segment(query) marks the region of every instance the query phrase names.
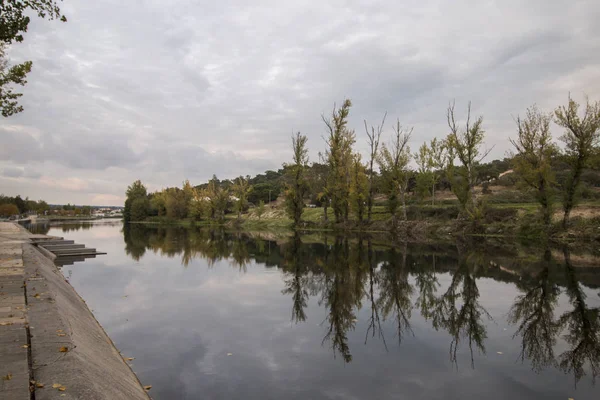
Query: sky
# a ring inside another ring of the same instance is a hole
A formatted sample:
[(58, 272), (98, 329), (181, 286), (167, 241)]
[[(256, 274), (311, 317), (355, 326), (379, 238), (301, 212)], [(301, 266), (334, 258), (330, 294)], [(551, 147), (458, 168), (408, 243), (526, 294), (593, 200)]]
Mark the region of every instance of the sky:
[[(138, 178), (151, 190), (181, 185), (185, 178), (198, 185), (215, 174), (221, 179), (276, 170), (291, 159), (291, 133), (299, 131), (307, 135), (311, 161), (318, 161), (318, 153), (325, 151), (325, 127), (320, 117), (348, 97), (353, 101), (349, 124), (356, 132), (356, 150), (367, 156), (367, 146), (363, 120), (377, 126), (385, 112), (389, 113), (382, 140), (389, 140), (395, 120), (414, 128), (410, 146), (415, 152), (423, 142), (447, 136), (446, 111), (449, 102), (455, 100), (457, 117), (464, 119), (469, 100), (474, 116), (484, 115), (485, 149), (492, 149), (488, 160), (503, 158), (511, 148), (508, 139), (516, 134), (514, 118), (535, 103), (545, 112), (567, 103), (569, 92), (576, 101), (600, 100), (600, 2), (596, 0), (504, 0), (294, 1), (105, 0), (101, 1), (66, 0), (60, 4), (68, 23), (33, 18), (23, 42), (8, 50), (12, 62), (34, 61), (21, 102), (26, 111), (0, 121), (0, 193), (46, 200), (56, 204), (123, 205), (125, 188)], [(557, 139), (562, 129), (553, 124), (552, 133)]]

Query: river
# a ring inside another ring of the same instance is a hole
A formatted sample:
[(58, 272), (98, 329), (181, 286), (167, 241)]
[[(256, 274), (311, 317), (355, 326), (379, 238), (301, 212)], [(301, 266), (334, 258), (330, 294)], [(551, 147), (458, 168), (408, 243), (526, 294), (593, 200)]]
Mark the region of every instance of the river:
[(125, 358), (132, 357), (131, 366), (154, 399), (509, 399), (598, 399), (600, 391), (593, 381), (600, 371), (600, 265), (584, 253), (557, 248), (539, 248), (501, 243), (456, 243), (388, 245), (379, 239), (314, 234), (280, 237), (268, 234), (241, 234), (195, 228), (127, 226), (115, 221), (33, 227), (40, 232), (66, 237), (109, 254), (61, 267), (64, 275), (82, 297)]

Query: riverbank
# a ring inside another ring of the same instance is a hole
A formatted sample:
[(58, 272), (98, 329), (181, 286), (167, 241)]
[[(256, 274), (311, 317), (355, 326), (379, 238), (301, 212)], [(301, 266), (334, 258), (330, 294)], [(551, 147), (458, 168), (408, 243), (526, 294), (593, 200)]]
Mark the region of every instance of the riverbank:
[(30, 399), (31, 392), (36, 400), (63, 397), (69, 399), (150, 399), (138, 379), (86, 305), (54, 264), (31, 244), (30, 239), (48, 237), (30, 233), (16, 223), (0, 223), (0, 357), (3, 361), (0, 366), (1, 385), (0, 398)]
[[(458, 219), (459, 211), (455, 205), (445, 204), (434, 206), (412, 206), (408, 208), (408, 221), (394, 221), (382, 206), (375, 207), (371, 223), (351, 221), (344, 223), (335, 223), (333, 213), (329, 209), (327, 222), (324, 218), (323, 208), (308, 208), (304, 210), (302, 223), (296, 228), (303, 231), (384, 234), (421, 241), (446, 239), (452, 237), (476, 236), (517, 238), (529, 240), (550, 239), (560, 242), (566, 242), (575, 240), (600, 241), (600, 204), (590, 203), (580, 205), (573, 210), (570, 227), (565, 231), (560, 224), (561, 213), (556, 211), (552, 225), (549, 229), (542, 225), (537, 214), (537, 205), (532, 203), (509, 203), (489, 205), (482, 218), (474, 222)], [(134, 223), (188, 226), (216, 226), (249, 232), (264, 231), (282, 233), (294, 231), (292, 222), (281, 208), (269, 208), (259, 216), (253, 208), (239, 218), (233, 214), (228, 214), (223, 221), (202, 220), (196, 221), (190, 219), (174, 220), (163, 217), (151, 217), (143, 221), (134, 221)]]

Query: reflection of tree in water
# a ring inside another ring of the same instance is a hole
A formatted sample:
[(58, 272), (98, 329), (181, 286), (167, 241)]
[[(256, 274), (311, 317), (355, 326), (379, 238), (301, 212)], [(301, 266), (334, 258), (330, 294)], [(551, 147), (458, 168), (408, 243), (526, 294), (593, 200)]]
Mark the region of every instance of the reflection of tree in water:
[(350, 254), (348, 240), (337, 238), (331, 250), (326, 257), (324, 279), (324, 288), (319, 305), (325, 305), (329, 312), (327, 317), (328, 329), (322, 343), (330, 339), (334, 355), (339, 351), (345, 362), (350, 362), (352, 358), (348, 344), (347, 333), (350, 329), (354, 330), (356, 319), (354, 308), (359, 303), (362, 296), (357, 298), (355, 288), (356, 283), (354, 280), (357, 266), (350, 263)]
[[(576, 384), (585, 374), (585, 365), (589, 365), (594, 383), (600, 369), (600, 309), (587, 307), (586, 296), (577, 277), (575, 269), (571, 263), (569, 249), (564, 248), (564, 264), (561, 268), (564, 272), (565, 292), (573, 308), (555, 319), (554, 310), (558, 303), (558, 297), (561, 291), (557, 282), (561, 276), (552, 270), (557, 267), (548, 249), (544, 253), (541, 271), (531, 280), (520, 286), (525, 293), (517, 298), (509, 315), (509, 321), (514, 324), (519, 324), (516, 335), (522, 336), (522, 359), (530, 358), (534, 370), (539, 371), (545, 367), (558, 365), (563, 372), (573, 374)], [(559, 335), (564, 332), (563, 338), (570, 348), (560, 354), (557, 361), (553, 350)]]
[(385, 348), (387, 348), (383, 331), (381, 327), (381, 320), (375, 297), (375, 288), (379, 286), (379, 276), (376, 272), (377, 262), (372, 246), (372, 243), (369, 239), (368, 244), (367, 256), (368, 278), (368, 282), (367, 299), (369, 300), (371, 313), (367, 330), (365, 337), (365, 345), (367, 341), (370, 332), (374, 338), (376, 334), (382, 339)]
[(133, 260), (138, 261), (142, 258), (146, 251), (147, 246), (149, 242), (150, 233), (151, 231), (141, 224), (124, 224), (122, 230), (124, 237), (126, 254), (130, 256)]
[(469, 347), (472, 367), (474, 368), (473, 346), (485, 355), (484, 341), (488, 337), (483, 317), (492, 318), (489, 314), (478, 302), (480, 294), (477, 286), (476, 275), (482, 266), (482, 256), (476, 253), (465, 256), (459, 254), (459, 261), (458, 268), (453, 274), (451, 282), (446, 292), (441, 295), (433, 312), (433, 324), (436, 329), (440, 327), (448, 331), (452, 338), (450, 346), (450, 360), (457, 365), (457, 352), (462, 340), (466, 340)]
[(573, 307), (571, 311), (566, 312), (559, 318), (558, 323), (561, 328), (566, 328), (567, 332), (563, 339), (572, 347), (559, 356), (559, 366), (566, 373), (573, 373), (576, 383), (586, 374), (584, 368), (585, 362), (589, 364), (594, 382), (600, 371), (600, 308), (590, 308), (585, 304), (586, 296), (577, 278), (576, 273), (571, 263), (569, 250), (565, 247), (564, 251), (566, 282), (566, 293)]
[(414, 335), (410, 325), (410, 320), (412, 309), (412, 304), (411, 297), (414, 291), (413, 287), (408, 281), (409, 273), (407, 263), (407, 246), (405, 242), (402, 255), (399, 255), (394, 247), (388, 253), (387, 260), (382, 263), (379, 279), (380, 285), (380, 296), (377, 303), (382, 315), (385, 320), (391, 317), (395, 319), (398, 340), (400, 344), (404, 335), (407, 331)]
[(518, 324), (518, 328), (513, 337), (522, 336), (521, 356), (522, 362), (526, 358), (531, 360), (533, 369), (538, 372), (546, 366), (555, 364), (554, 349), (559, 328), (554, 319), (554, 312), (560, 292), (560, 288), (552, 279), (552, 262), (550, 249), (546, 249), (542, 259), (540, 272), (527, 284), (523, 281), (518, 285), (525, 293), (516, 298), (514, 303), (510, 310), (508, 319), (509, 323)]
[(283, 252), (283, 261), (282, 266), (285, 272), (284, 283), (285, 287), (281, 293), (285, 295), (291, 295), (292, 299), (292, 315), (291, 320), (296, 323), (306, 321), (306, 316), (305, 309), (307, 306), (309, 295), (308, 289), (310, 277), (309, 277), (303, 245), (299, 235), (296, 231), (293, 239), (288, 243), (284, 245)]

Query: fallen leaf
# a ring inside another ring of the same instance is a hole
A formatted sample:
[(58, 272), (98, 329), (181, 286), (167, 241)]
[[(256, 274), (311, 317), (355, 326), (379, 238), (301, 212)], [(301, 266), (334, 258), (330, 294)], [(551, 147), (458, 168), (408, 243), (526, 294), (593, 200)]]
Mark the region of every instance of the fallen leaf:
[(36, 387), (39, 388), (44, 388), (45, 385), (42, 383), (36, 383)]
[(152, 385), (148, 385), (143, 387), (145, 391), (146, 390), (147, 391), (151, 389), (152, 387)]
[(26, 348), (30, 347), (26, 344), (25, 344), (20, 347), (24, 348)]
[(131, 361), (135, 359), (134, 357), (128, 357), (124, 359), (127, 361)]
[(62, 333), (58, 333), (57, 336), (62, 337), (66, 336), (66, 334)]
[(14, 324), (11, 322), (2, 322), (1, 321), (0, 326), (9, 326)]
[(56, 330), (57, 333), (61, 333), (64, 331), (61, 329)]
[(64, 347), (64, 346), (60, 348), (59, 351), (60, 352), (61, 352), (65, 353), (69, 351), (68, 347)]
[(51, 386), (54, 388), (58, 388), (62, 386), (61, 384), (55, 383)]
[(12, 379), (12, 374), (8, 373), (10, 374), (8, 374), (4, 376), (3, 375), (3, 380), (6, 380), (7, 381)]
[(502, 355), (503, 353), (499, 351), (498, 350), (497, 354)]
[(62, 386), (57, 389), (60, 391), (65, 391), (66, 389), (66, 387), (64, 386)]
[(36, 294), (32, 297), (39, 298), (40, 298), (40, 294), (38, 293)]
[(574, 398), (568, 398), (568, 400), (574, 400)]
[(234, 354), (231, 353), (227, 353), (227, 356), (231, 356)]

